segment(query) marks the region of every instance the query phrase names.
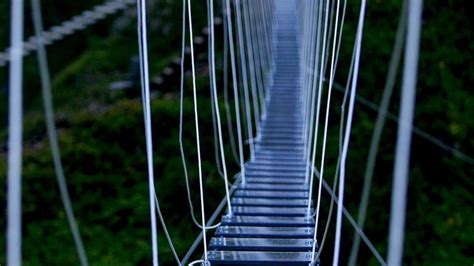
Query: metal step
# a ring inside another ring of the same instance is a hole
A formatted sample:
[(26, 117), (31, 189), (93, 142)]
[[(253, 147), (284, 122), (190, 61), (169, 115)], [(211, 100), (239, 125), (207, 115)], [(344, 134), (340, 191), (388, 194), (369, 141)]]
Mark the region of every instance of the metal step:
[(247, 183), (245, 184), (241, 184), (238, 189), (247, 190), (258, 190), (279, 191), (308, 191), (309, 187), (308, 186), (303, 184), (303, 185), (294, 184), (290, 185), (286, 184), (287, 185), (281, 184), (251, 184)]
[(266, 238), (312, 238), (314, 234), (314, 229), (309, 227), (259, 227), (245, 226), (241, 227), (237, 226), (219, 226), (215, 232), (215, 236), (220, 237), (246, 237), (253, 238), (257, 237)]
[(252, 170), (247, 170), (246, 173), (246, 175), (258, 177), (271, 177), (276, 178), (280, 177), (285, 178), (304, 178), (305, 176), (305, 171), (301, 171), (296, 173), (287, 173), (275, 171), (268, 171), (260, 170), (262, 171)]
[(282, 178), (256, 177), (246, 175), (246, 182), (249, 184), (282, 184), (286, 185), (295, 184), (304, 185), (305, 179), (303, 178)]
[(233, 238), (215, 237), (210, 240), (209, 249), (212, 250), (222, 250), (245, 251), (308, 251), (312, 250), (313, 240), (309, 239), (299, 239), (277, 238)]
[(309, 193), (307, 192), (302, 192), (298, 191), (294, 192), (280, 191), (269, 191), (247, 190), (241, 190), (237, 189), (234, 194), (234, 197), (255, 198), (260, 198), (281, 199), (307, 199)]
[(308, 203), (308, 199), (279, 199), (257, 198), (233, 198), (231, 201), (232, 206), (247, 206), (276, 207), (307, 207)]
[(276, 227), (314, 227), (314, 218), (298, 217), (290, 217), (284, 216), (280, 217), (258, 216), (234, 216), (230, 217), (224, 215), (221, 222), (221, 225), (240, 226), (253, 226)]
[(266, 252), (244, 251), (239, 252), (229, 251), (208, 251), (208, 259), (211, 265), (263, 265), (286, 266), (308, 266), (311, 259), (311, 252)]
[[(281, 206), (275, 207), (266, 207), (244, 206), (232, 206), (232, 214), (240, 216), (268, 216), (291, 217), (305, 217), (307, 213), (307, 207), (279, 207)], [(314, 211), (310, 210), (310, 214)]]

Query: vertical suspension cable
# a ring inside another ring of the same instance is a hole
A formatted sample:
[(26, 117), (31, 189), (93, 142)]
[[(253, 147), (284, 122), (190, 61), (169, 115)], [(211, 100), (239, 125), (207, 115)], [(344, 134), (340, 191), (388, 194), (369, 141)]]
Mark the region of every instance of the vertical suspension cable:
[(147, 38), (146, 11), (146, 0), (137, 0), (138, 30), (140, 61), (141, 82), (142, 92), (142, 97), (145, 125), (146, 151), (147, 157), (149, 192), (150, 213), (151, 223), (152, 253), (153, 265), (156, 266), (159, 264), (158, 257), (158, 248), (157, 229), (154, 198), (155, 194), (154, 176), (153, 155), (152, 128), (151, 121), (151, 103), (149, 83), (148, 57)]
[(199, 223), (196, 218), (194, 213), (194, 209), (191, 198), (191, 192), (186, 160), (184, 151), (183, 140), (183, 115), (184, 93), (184, 66), (185, 54), (185, 50), (186, 18), (186, 0), (182, 0), (182, 38), (181, 47), (180, 78), (180, 108), (179, 131), (179, 140), (180, 154), (184, 172), (186, 189), (187, 195), (188, 205), (190, 209), (191, 217), (195, 225), (202, 229), (201, 225)]
[[(330, 11), (329, 26), (327, 43), (328, 48), (331, 44), (331, 41), (334, 39), (332, 38), (334, 22), (333, 17), (334, 15), (335, 1), (332, 1), (331, 4)], [(326, 71), (328, 67), (329, 59), (329, 53), (327, 53), (325, 58), (324, 61), (325, 61), (324, 66), (324, 78), (326, 75)]]
[[(339, 32), (339, 37), (337, 42), (337, 46), (335, 58), (335, 64), (334, 71), (336, 71), (338, 63), (339, 55), (342, 39), (343, 32), (345, 19), (347, 3), (347, 0), (344, 0), (343, 9), (341, 19), (341, 26)], [(336, 73), (332, 74), (335, 75), (335, 74)]]
[(236, 0), (235, 3), (237, 27), (240, 59), (242, 72), (243, 89), (244, 95), (245, 111), (247, 123), (247, 129), (249, 141), (250, 155), (250, 160), (253, 160), (255, 156), (253, 136), (253, 128), (251, 114), (251, 109), (250, 104), (248, 83), (247, 72), (247, 66), (245, 56), (245, 49), (243, 41), (243, 36), (241, 16), (240, 9), (240, 0)]
[(266, 102), (269, 102), (270, 98), (269, 89), (273, 84), (273, 80), (274, 76), (272, 75), (273, 71), (273, 68), (275, 60), (275, 55), (274, 51), (276, 48), (273, 43), (274, 25), (274, 14), (273, 10), (274, 8), (273, 4), (274, 2), (270, 0), (265, 1), (267, 2), (260, 2), (260, 8), (263, 15), (261, 21), (263, 27), (265, 38), (265, 43), (267, 44), (267, 48), (263, 50), (267, 51), (268, 68), (267, 73), (268, 85), (265, 92), (266, 96)]
[[(328, 13), (329, 11), (327, 7), (329, 0), (327, 0), (326, 5), (325, 20), (323, 34), (321, 55), (320, 59), (319, 74), (318, 97), (317, 102), (314, 139), (312, 151), (311, 165), (313, 166), (315, 163), (318, 136), (319, 126), (319, 120), (321, 105), (321, 98), (323, 86), (323, 65), (324, 61), (323, 59), (326, 52), (326, 39), (327, 35)], [(318, 189), (318, 196), (316, 210), (315, 229), (315, 239), (317, 235), (317, 225), (319, 218), (320, 201), (321, 199), (322, 178), (320, 178)], [(308, 198), (308, 203), (311, 202), (312, 195), (313, 191), (314, 171), (314, 167), (311, 167), (310, 184), (309, 182), (310, 188)], [(307, 211), (307, 216), (310, 216), (311, 210), (310, 204), (308, 204)], [(321, 0), (319, 5), (321, 12), (323, 7), (322, 1)]]
[[(332, 48), (331, 61), (331, 69), (329, 83), (326, 110), (324, 131), (323, 132), (323, 137), (321, 159), (320, 174), (320, 178), (318, 196), (318, 209), (316, 215), (317, 219), (315, 220), (318, 221), (319, 219), (319, 210), (321, 194), (321, 183), (324, 177), (325, 157), (327, 141), (327, 134), (329, 118), (332, 88), (334, 80), (335, 55), (336, 49), (337, 34), (334, 34), (334, 39), (332, 43), (333, 44)], [(336, 14), (335, 21), (335, 32), (337, 32), (339, 16), (340, 0), (337, 0)], [(314, 258), (316, 246), (316, 233), (318, 225), (316, 221), (315, 226), (315, 234), (313, 244), (312, 261), (314, 261)], [(328, 0), (327, 4), (329, 4), (329, 0)], [(327, 12), (326, 17), (327, 19)]]
[(228, 215), (232, 217), (232, 210), (230, 198), (228, 177), (227, 172), (226, 160), (225, 158), (221, 124), (217, 93), (216, 85), (215, 70), (215, 61), (214, 28), (214, 21), (213, 4), (213, 0), (208, 0), (210, 21), (211, 50), (211, 67), (213, 90), (212, 98), (214, 98), (214, 109), (216, 110), (216, 114), (217, 122), (219, 143), (221, 160), (224, 177), (226, 196), (228, 208)]
[[(311, 28), (310, 26), (314, 23), (306, 22), (314, 17), (310, 16), (311, 8), (307, 8), (307, 0), (300, 5), (304, 5), (302, 12), (300, 23), (302, 26), (302, 33), (301, 31), (302, 39), (302, 47), (300, 47), (300, 58), (303, 58), (300, 61), (300, 69), (303, 70), (300, 76), (299, 81), (303, 89), (304, 96), (303, 97), (303, 108), (300, 109), (303, 115), (303, 130), (302, 132), (304, 136), (303, 141), (306, 146), (307, 140), (305, 132), (307, 131), (308, 117), (309, 114), (308, 109), (308, 100), (310, 97), (310, 91), (307, 86), (308, 78), (308, 74), (305, 70), (308, 66), (308, 61), (311, 61), (312, 57), (308, 55), (308, 51), (311, 43), (311, 38), (309, 33)], [(308, 154), (305, 150), (304, 155), (305, 160)]]
[[(366, 0), (362, 0), (361, 5), (358, 25), (356, 37), (356, 49), (351, 89), (351, 93), (349, 103), (349, 110), (348, 110), (343, 147), (341, 155), (339, 188), (338, 195), (338, 205), (336, 219), (336, 231), (334, 248), (333, 265), (336, 266), (339, 264), (339, 259), (341, 235), (342, 223), (342, 212), (344, 195), (346, 163), (349, 143), (352, 125), (353, 116), (355, 101), (355, 97), (357, 90), (357, 84), (361, 49), (362, 43), (362, 39), (365, 16)], [(336, 22), (336, 29), (337, 27), (337, 20)]]
[[(359, 204), (358, 221), (359, 228), (364, 228), (369, 200), (372, 181), (378, 149), (382, 134), (391, 97), (395, 83), (400, 60), (402, 54), (404, 38), (406, 27), (406, 9), (407, 1), (405, 0), (402, 5), (399, 23), (397, 29), (394, 46), (389, 65), (389, 69), (387, 75), (379, 111), (377, 115), (369, 150), (364, 177), (364, 181), (361, 199)], [(348, 265), (355, 266), (357, 260), (361, 238), (356, 232), (354, 236)]]
[[(335, 191), (339, 176), (339, 172), (343, 142), (345, 107), (348, 95), (349, 90), (350, 82), (352, 78), (353, 68), (355, 56), (355, 46), (354, 46), (346, 84), (344, 94), (343, 101), (340, 108), (339, 136), (339, 146), (338, 157), (336, 165), (336, 170), (334, 174), (334, 177), (332, 186), (332, 190)], [(322, 252), (328, 235), (329, 227), (331, 223), (335, 200), (334, 197), (331, 200), (325, 227), (322, 238), (315, 257), (315, 261), (318, 260)], [(341, 45), (346, 9), (347, 4), (347, 0), (344, 0), (343, 11), (341, 21), (341, 27), (340, 27), (338, 43), (335, 61), (334, 76), (338, 61), (338, 57)]]
[[(179, 131), (179, 138), (180, 154), (184, 173), (188, 204), (193, 222), (197, 227), (201, 229), (203, 228), (197, 220), (194, 213), (194, 207), (191, 198), (191, 192), (189, 178), (184, 150), (183, 143), (183, 115), (184, 93), (184, 68), (185, 52), (186, 16), (186, 0), (183, 0), (182, 13), (182, 39), (181, 46), (180, 75), (180, 108)], [(216, 223), (218, 224), (206, 226), (206, 228), (211, 229), (216, 227), (220, 225), (220, 223)]]
[(44, 40), (42, 35), (43, 31), (43, 26), (40, 0), (32, 0), (32, 14), (35, 34), (36, 38), (38, 66), (40, 73), (43, 103), (48, 136), (55, 172), (61, 198), (65, 211), (67, 219), (81, 265), (86, 266), (88, 265), (88, 260), (77, 224), (68, 190), (63, 168), (55, 123), (52, 97), (50, 76), (46, 51), (44, 44)]
[(267, 102), (269, 97), (268, 90), (270, 86), (272, 76), (269, 71), (272, 71), (272, 65), (273, 61), (272, 60), (273, 50), (271, 32), (272, 19), (268, 17), (268, 13), (271, 12), (271, 8), (265, 8), (265, 1), (257, 1), (257, 9), (260, 13), (259, 19), (260, 31), (261, 38), (264, 45), (263, 50), (265, 53), (264, 57), (266, 62), (265, 77), (266, 75), (265, 81), (266, 80), (264, 89), (264, 93), (265, 103)]
[(213, 25), (211, 27), (211, 20), (210, 11), (211, 13), (209, 0), (206, 0), (207, 9), (208, 37), (208, 63), (209, 69), (208, 73), (209, 77), (209, 83), (211, 106), (211, 115), (212, 119), (213, 131), (214, 154), (216, 165), (217, 171), (220, 177), (224, 180), (224, 174), (222, 169), (222, 165), (219, 153), (219, 141), (217, 124), (217, 120), (216, 115), (217, 117), (216, 109), (214, 103), (215, 100), (213, 96), (213, 92), (215, 83), (213, 81), (213, 75), (216, 75), (211, 71), (212, 67), (212, 56), (213, 50), (212, 52), (211, 28)]
[(255, 4), (251, 7), (249, 3), (251, 2), (247, 0), (247, 5), (250, 15), (250, 28), (252, 35), (254, 56), (255, 60), (256, 68), (258, 79), (258, 96), (260, 107), (260, 111), (261, 111), (260, 115), (262, 119), (266, 118), (265, 93), (264, 94), (265, 88), (265, 81), (263, 69), (263, 57), (261, 42), (260, 37), (258, 34), (257, 24), (258, 10), (255, 9)]
[(227, 124), (228, 128), (231, 147), (232, 154), (234, 159), (237, 164), (239, 164), (239, 160), (238, 158), (235, 140), (234, 130), (233, 128), (232, 117), (229, 104), (228, 79), (228, 70), (229, 44), (228, 35), (229, 33), (227, 28), (226, 11), (227, 13), (225, 0), (222, 0), (223, 24), (223, 81), (224, 101), (224, 105), (226, 113)]
[[(319, 121), (319, 116), (320, 102), (318, 103), (317, 110), (317, 116), (314, 118), (314, 114), (316, 107), (315, 103), (316, 97), (316, 88), (319, 92), (322, 87), (317, 89), (316, 86), (316, 82), (323, 77), (316, 74), (317, 66), (320, 65), (321, 56), (319, 51), (321, 42), (321, 32), (322, 24), (321, 26), (322, 16), (322, 1), (319, 1), (319, 5), (317, 8), (318, 12), (317, 17), (316, 40), (315, 54), (316, 56), (315, 60), (313, 76), (313, 80), (311, 88), (307, 88), (313, 91), (313, 94), (311, 98), (310, 118), (309, 133), (307, 147), (307, 152), (309, 157), (311, 148), (311, 144), (316, 145), (317, 140), (317, 136), (316, 132), (313, 139), (313, 132), (315, 121)], [(305, 175), (305, 184), (309, 184), (308, 183), (310, 176), (310, 170), (314, 164), (314, 155), (313, 153), (311, 164), (307, 163)]]
[(406, 207), (406, 201), (407, 193), (409, 168), (410, 150), (415, 102), (419, 52), (421, 25), (421, 20), (423, 0), (413, 0), (409, 1), (408, 12), (408, 22), (407, 35), (405, 47), (404, 69), (402, 83), (402, 89), (400, 105), (400, 121), (398, 129), (393, 180), (392, 191), (388, 253), (388, 257), (387, 261), (389, 266), (397, 266), (402, 264), (403, 247)]
[(23, 58), (23, 12), (24, 8), (23, 4), (23, 0), (11, 0), (10, 46), (10, 56), (9, 87), (8, 140), (8, 168), (7, 173), (8, 177), (7, 200), (7, 266), (19, 266), (22, 262), (22, 254), (21, 250), (22, 242), (22, 234), (21, 230), (22, 226), (21, 186), (22, 170), (22, 147), (23, 125), (23, 90), (22, 86)]
[[(248, 60), (249, 72), (251, 84), (251, 90), (255, 124), (256, 131), (256, 135), (255, 139), (258, 139), (260, 136), (260, 107), (257, 94), (256, 70), (255, 67), (255, 60), (253, 52), (253, 47), (251, 35), (249, 22), (248, 13), (246, 6), (247, 3), (243, 0), (241, 5), (243, 21), (243, 26), (245, 33), (245, 38), (247, 50), (247, 56)], [(253, 138), (251, 141), (254, 142)]]
[(245, 184), (246, 182), (245, 168), (243, 150), (243, 141), (240, 116), (239, 99), (237, 79), (238, 79), (235, 59), (234, 48), (234, 40), (232, 27), (231, 8), (230, 0), (225, 0), (226, 2), (225, 8), (226, 10), (225, 14), (227, 22), (228, 35), (229, 39), (229, 48), (231, 60), (231, 66), (233, 82), (234, 101), (235, 107), (237, 128), (239, 155), (240, 167), (242, 179), (242, 183)]
[[(319, 49), (318, 40), (316, 38), (316, 45), (313, 40), (319, 26), (316, 21), (319, 19), (318, 15), (312, 16), (313, 9), (318, 8), (314, 1), (310, 1), (309, 8), (304, 7), (306, 8), (303, 10), (307, 10), (307, 14), (310, 14), (310, 19), (309, 23), (305, 23), (305, 25), (310, 24), (308, 38), (304, 42), (309, 44), (309, 56), (303, 56), (306, 58), (310, 57), (309, 63), (309, 67), (303, 66), (303, 73), (305, 84), (303, 88), (306, 92), (304, 114), (304, 128), (303, 132), (304, 136), (304, 142), (305, 146), (304, 150), (305, 160), (308, 162), (309, 154), (309, 147), (311, 147), (312, 139), (312, 132), (314, 113), (314, 99), (315, 93), (313, 85), (314, 85), (315, 79), (312, 78), (311, 71), (307, 71), (307, 69), (312, 70), (317, 63), (318, 57), (319, 56), (316, 49)], [(305, 180), (309, 174), (309, 164), (307, 162), (306, 175)], [(316, 58), (314, 59), (316, 52)]]
[(193, 92), (194, 114), (195, 120), (196, 142), (197, 149), (198, 169), (199, 180), (200, 194), (201, 216), (201, 222), (203, 238), (204, 257), (204, 261), (208, 262), (206, 229), (204, 201), (204, 194), (202, 173), (201, 154), (200, 148), (199, 125), (198, 113), (196, 84), (195, 69), (194, 55), (193, 34), (192, 14), (191, 5), (191, 0), (187, 0), (188, 8), (188, 16), (189, 30), (190, 42), (191, 56), (192, 74)]

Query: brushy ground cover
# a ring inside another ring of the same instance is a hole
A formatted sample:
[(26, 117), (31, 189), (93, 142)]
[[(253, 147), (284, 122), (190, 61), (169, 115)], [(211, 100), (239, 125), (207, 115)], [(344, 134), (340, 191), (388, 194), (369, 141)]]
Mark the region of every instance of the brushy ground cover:
[[(150, 263), (148, 188), (144, 147), (143, 116), (139, 99), (107, 90), (109, 83), (124, 78), (128, 70), (130, 57), (137, 53), (134, 16), (129, 18), (128, 25), (115, 32), (110, 29), (119, 17), (115, 16), (83, 32), (49, 48), (54, 96), (62, 157), (74, 207), (91, 265), (145, 265)], [(404, 259), (406, 265), (469, 265), (473, 263), (474, 227), (470, 221), (472, 213), (473, 166), (462, 162), (423, 139), (415, 136), (413, 140)], [(472, 64), (474, 53), (472, 23), (468, 8), (452, 1), (429, 0), (425, 4), (415, 124), (452, 146), (468, 154), (473, 151), (474, 108)], [(57, 187), (44, 126), (35, 57), (30, 55), (25, 62), (25, 143), (23, 177), (23, 249), (25, 265), (73, 265), (78, 263)], [(191, 222), (185, 195), (184, 179), (178, 144), (179, 99), (175, 85), (153, 100), (154, 158), (158, 197), (179, 254), (185, 253), (199, 231)], [(359, 94), (375, 102), (380, 99), (397, 24), (400, 0), (369, 1), (364, 37)], [(396, 135), (396, 123), (387, 122), (380, 149), (365, 231), (382, 255), (386, 254), (394, 146)], [(158, 1), (151, 15), (150, 58), (152, 74), (159, 73), (169, 61), (179, 53), (180, 35), (180, 1)], [(207, 76), (206, 57), (201, 56), (198, 67), (199, 100), (206, 194), (206, 207), (209, 216), (223, 196), (223, 183), (216, 170)], [(345, 201), (349, 211), (356, 215), (364, 169), (375, 113), (361, 105), (357, 105), (349, 158)], [(190, 81), (188, 76), (186, 86), (184, 142), (193, 193), (192, 199), (198, 211), (197, 170)], [(348, 15), (337, 77), (339, 83), (344, 84), (354, 36), (358, 5), (348, 0)], [(342, 94), (335, 92), (329, 134), (326, 178), (331, 185), (337, 155), (339, 107)], [(46, 22), (52, 25), (90, 6), (80, 2), (65, 2), (59, 6), (45, 0), (44, 12), (50, 12)], [(0, 153), (0, 204), (5, 207), (6, 189), (6, 154), (4, 149)], [(0, 147), (6, 147), (6, 94), (0, 95)], [(348, 256), (353, 232), (349, 224), (344, 223), (342, 257)], [(160, 233), (160, 259), (164, 265), (174, 265), (166, 242)], [(206, 24), (205, 5), (195, 5), (196, 29)], [(378, 265), (367, 249), (362, 243), (360, 265)], [(333, 225), (322, 258), (323, 263), (330, 263), (332, 256)], [(237, 168), (230, 151), (227, 130), (225, 132), (229, 173), (236, 174)], [(330, 198), (324, 193), (322, 205), (322, 225), (326, 222)], [(5, 261), (5, 241), (0, 241), (0, 265)], [(392, 100), (391, 111), (397, 113), (399, 89)], [(0, 86), (6, 86), (6, 68), (0, 70)], [(0, 44), (6, 45), (6, 31), (1, 31)], [(0, 220), (1, 227), (5, 228), (4, 215)], [(0, 16), (3, 22), (9, 16)]]

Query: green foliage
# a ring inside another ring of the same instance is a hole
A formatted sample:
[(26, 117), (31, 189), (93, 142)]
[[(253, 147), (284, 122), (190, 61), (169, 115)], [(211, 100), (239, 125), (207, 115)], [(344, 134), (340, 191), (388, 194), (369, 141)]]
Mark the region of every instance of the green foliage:
[[(53, 78), (53, 90), (62, 157), (73, 204), (90, 261), (92, 265), (145, 265), (150, 263), (150, 240), (147, 172), (143, 128), (143, 115), (139, 99), (123, 99), (122, 95), (106, 90), (109, 83), (123, 78), (128, 69), (131, 56), (137, 54), (135, 24), (128, 25), (117, 34), (109, 34), (113, 18), (48, 48)], [(469, 8), (458, 1), (425, 0), (415, 124), (450, 145), (466, 153), (474, 150), (473, 132), (474, 128), (473, 65), (474, 49)], [(405, 265), (468, 265), (473, 263), (474, 227), (470, 221), (472, 209), (473, 168), (416, 135), (413, 140), (404, 257)], [(45, 132), (35, 58), (30, 56), (25, 61), (25, 143), (23, 177), (24, 265), (76, 265), (78, 261), (60, 200)], [(179, 104), (174, 93), (153, 100), (154, 157), (156, 185), (162, 210), (179, 254), (183, 256), (199, 231), (190, 221), (178, 141)], [(369, 0), (364, 35), (361, 68), (358, 93), (376, 103), (380, 99), (399, 15), (400, 0)], [(394, 148), (397, 127), (395, 123), (387, 122), (379, 152), (365, 231), (382, 255), (386, 254)], [(181, 1), (157, 1), (154, 14), (150, 16), (150, 66), (152, 74), (159, 73), (177, 54), (180, 46), (181, 14)], [(216, 171), (208, 86), (207, 58), (203, 55), (197, 63), (201, 142), (206, 193), (207, 218), (223, 196), (223, 183)], [(347, 169), (345, 205), (356, 216), (367, 155), (367, 149), (372, 132), (375, 113), (357, 104)], [(198, 190), (193, 108), (191, 97), (191, 79), (187, 76), (184, 109), (184, 145), (191, 182), (192, 200), (198, 210)], [(348, 12), (336, 80), (345, 85), (360, 3), (348, 0)], [(335, 91), (330, 122), (325, 178), (331, 185), (338, 154), (338, 120), (341, 95)], [(58, 3), (45, 0), (46, 26), (55, 24), (97, 3), (68, 2)], [(195, 30), (206, 24), (205, 2), (192, 4)], [(346, 222), (343, 233), (342, 264), (346, 259), (350, 248), (353, 229)], [(160, 260), (165, 265), (174, 265), (169, 247), (160, 232)], [(366, 247), (362, 245), (359, 265), (378, 265)], [(226, 154), (230, 174), (236, 173), (237, 167), (230, 154), (228, 131), (225, 132)], [(333, 225), (321, 260), (326, 263), (331, 262)], [(0, 96), (0, 124), (6, 124), (6, 94)], [(329, 205), (329, 197), (323, 193), (322, 221), (324, 225)], [(399, 82), (392, 101), (391, 112), (398, 113)], [(0, 173), (6, 173), (6, 154), (0, 151)], [(5, 242), (0, 240), (0, 265), (5, 261)], [(0, 126), (0, 144), (4, 145), (7, 136), (6, 127)], [(0, 190), (0, 203), (5, 207), (6, 190)], [(0, 12), (7, 14), (7, 2), (0, 2)], [(6, 83), (6, 70), (0, 70), (1, 84)], [(0, 44), (6, 43), (7, 31), (0, 33)], [(1, 185), (5, 187), (5, 176), (0, 175)], [(0, 225), (5, 229), (5, 220), (0, 218)], [(7, 16), (0, 16), (0, 22), (6, 22)]]

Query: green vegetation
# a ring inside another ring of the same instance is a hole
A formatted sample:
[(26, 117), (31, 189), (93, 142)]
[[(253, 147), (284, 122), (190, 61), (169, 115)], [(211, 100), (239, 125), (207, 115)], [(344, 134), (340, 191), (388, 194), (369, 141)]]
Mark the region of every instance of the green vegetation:
[[(53, 78), (53, 88), (62, 156), (72, 200), (91, 265), (149, 265), (150, 258), (148, 187), (144, 146), (143, 115), (139, 98), (126, 98), (122, 93), (112, 92), (107, 89), (110, 82), (123, 79), (128, 71), (130, 57), (137, 53), (134, 17), (129, 17), (129, 25), (116, 30), (111, 27), (120, 16), (116, 16), (48, 48)], [(473, 264), (474, 227), (471, 221), (474, 168), (419, 137), (413, 139), (404, 260), (406, 265), (469, 265)], [(453, 1), (425, 0), (425, 5), (415, 124), (450, 145), (468, 154), (474, 150), (474, 97), (472, 89), (474, 52), (472, 22), (467, 5)], [(57, 188), (43, 118), (35, 56), (28, 56), (25, 65), (25, 141), (23, 183), (23, 253), (25, 265), (77, 265), (78, 261)], [(153, 100), (153, 120), (155, 173), (159, 200), (179, 255), (184, 255), (199, 231), (191, 222), (185, 194), (184, 178), (178, 145), (179, 101), (177, 94), (179, 89), (175, 86)], [(364, 35), (359, 94), (376, 103), (380, 99), (394, 38), (400, 6), (400, 0), (369, 1)], [(382, 255), (386, 254), (396, 123), (387, 122), (380, 149), (365, 232)], [(180, 45), (181, 1), (158, 1), (150, 16), (150, 60), (152, 76), (159, 73), (170, 60), (178, 54)], [(207, 60), (205, 56), (198, 63), (199, 104), (206, 189), (206, 209), (209, 217), (223, 196), (223, 183), (216, 170), (207, 76)], [(368, 146), (376, 113), (358, 104), (349, 157), (345, 204), (354, 217), (357, 211)], [(187, 77), (185, 109), (184, 144), (192, 186), (194, 205), (198, 206), (197, 169), (190, 81)], [(339, 83), (344, 84), (351, 53), (359, 5), (353, 1), (348, 1), (348, 13), (337, 77)], [(53, 25), (101, 1), (57, 3), (45, 0), (46, 25)], [(337, 155), (339, 107), (342, 95), (336, 92), (333, 104), (327, 160), (329, 166), (326, 176), (331, 185)], [(0, 95), (0, 147), (6, 146), (6, 95)], [(203, 1), (194, 5), (195, 32), (207, 23)], [(164, 237), (160, 234), (160, 259), (164, 265), (173, 265), (173, 258)], [(344, 223), (342, 253), (346, 257), (350, 249), (353, 231), (349, 224)], [(360, 265), (378, 265), (367, 248), (361, 244)], [(332, 227), (322, 259), (324, 265), (332, 260)], [(5, 189), (6, 153), (0, 150), (0, 182)], [(233, 160), (228, 141), (226, 149), (230, 173), (236, 173), (238, 167)], [(329, 199), (328, 194), (323, 194), (322, 223), (326, 222)], [(5, 242), (0, 240), (0, 265), (5, 262)], [(391, 111), (397, 114), (399, 89), (392, 100)], [(6, 68), (0, 70), (0, 87), (6, 84)], [(0, 31), (0, 44), (6, 45), (8, 31)], [(6, 189), (0, 190), (0, 205), (5, 206)], [(1, 2), (0, 11), (6, 13), (7, 3)], [(0, 220), (0, 227), (5, 228), (4, 215)], [(0, 22), (6, 22), (6, 16), (0, 16)], [(3, 230), (0, 237), (5, 240)]]

